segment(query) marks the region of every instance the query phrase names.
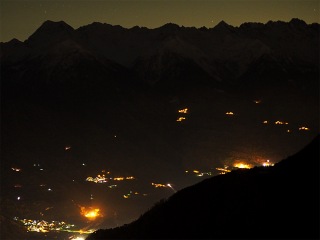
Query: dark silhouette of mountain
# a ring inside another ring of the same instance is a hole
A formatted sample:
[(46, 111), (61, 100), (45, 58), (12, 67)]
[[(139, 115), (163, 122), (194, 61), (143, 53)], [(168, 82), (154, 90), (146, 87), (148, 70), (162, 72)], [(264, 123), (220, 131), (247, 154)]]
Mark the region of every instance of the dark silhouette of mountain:
[[(118, 65), (117, 74), (125, 69), (130, 70), (130, 78), (141, 80), (149, 84), (163, 85), (162, 81), (170, 81), (169, 86), (183, 85), (184, 79), (189, 77), (194, 82), (204, 81), (208, 86), (209, 82), (216, 87), (218, 82), (229, 83), (239, 83), (258, 62), (268, 68), (271, 61), (263, 61), (267, 58), (273, 60), (271, 66), (278, 68), (271, 77), (276, 77), (279, 71), (284, 82), (295, 76), (297, 80), (307, 72), (313, 76), (318, 74), (319, 30), (319, 24), (306, 24), (303, 20), (293, 19), (289, 22), (270, 22), (266, 24), (254, 23), (245, 23), (238, 27), (234, 27), (222, 21), (211, 29), (180, 27), (176, 24), (170, 23), (155, 29), (150, 29), (137, 27), (129, 29), (107, 24), (94, 23), (75, 29), (62, 21), (58, 22), (46, 21), (24, 42), (11, 41), (7, 43), (1, 43), (1, 63), (3, 73), (15, 71), (15, 76), (10, 76), (18, 82), (25, 78), (25, 67), (34, 68), (33, 72), (45, 71), (52, 72), (55, 66), (51, 64), (53, 60), (57, 64), (69, 67), (81, 67), (81, 61), (73, 61), (69, 58), (81, 58), (85, 61), (91, 61), (95, 68), (89, 68), (85, 71), (88, 75), (93, 72), (98, 77), (104, 77), (106, 65), (113, 66)], [(190, 77), (188, 69), (196, 69), (197, 75)], [(252, 78), (260, 78), (265, 73), (257, 71)], [(59, 81), (60, 77), (52, 75), (53, 81)], [(172, 62), (166, 56), (174, 58)], [(7, 82), (14, 80), (5, 78)], [(58, 69), (54, 71), (63, 71)]]
[(127, 225), (107, 230), (98, 230), (86, 239), (109, 239), (114, 238), (151, 239), (155, 238), (164, 239), (182, 238), (187, 239), (193, 238), (220, 239), (224, 238), (243, 239), (319, 239), (319, 134), (311, 143), (298, 153), (278, 163), (272, 167), (258, 167), (248, 170), (235, 170), (230, 173), (207, 179), (193, 186), (181, 190), (166, 200), (161, 201), (135, 221)]
[(43, 23), (26, 41), (27, 44), (33, 46), (39, 47), (40, 46), (44, 46), (49, 47), (51, 43), (52, 44), (62, 41), (71, 36), (74, 30), (71, 26), (62, 21), (56, 22), (50, 21), (48, 20)]

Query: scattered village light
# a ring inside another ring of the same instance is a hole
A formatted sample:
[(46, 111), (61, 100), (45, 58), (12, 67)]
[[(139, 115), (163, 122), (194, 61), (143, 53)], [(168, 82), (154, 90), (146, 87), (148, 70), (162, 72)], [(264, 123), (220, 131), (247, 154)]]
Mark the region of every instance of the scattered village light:
[(71, 146), (65, 146), (64, 150), (65, 148), (65, 151), (67, 151), (71, 149)]

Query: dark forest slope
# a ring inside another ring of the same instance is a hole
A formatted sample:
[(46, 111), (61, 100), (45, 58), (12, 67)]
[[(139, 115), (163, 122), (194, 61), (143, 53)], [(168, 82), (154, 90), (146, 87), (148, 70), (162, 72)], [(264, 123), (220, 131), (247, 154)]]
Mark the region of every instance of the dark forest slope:
[(319, 135), (314, 141), (298, 153), (280, 162), (273, 167), (258, 167), (248, 170), (237, 170), (228, 174), (211, 178), (193, 186), (184, 189), (175, 194), (167, 200), (157, 204), (133, 223), (109, 230), (99, 230), (91, 235), (88, 239), (133, 238), (250, 238), (258, 239), (263, 238), (304, 238), (319, 239)]

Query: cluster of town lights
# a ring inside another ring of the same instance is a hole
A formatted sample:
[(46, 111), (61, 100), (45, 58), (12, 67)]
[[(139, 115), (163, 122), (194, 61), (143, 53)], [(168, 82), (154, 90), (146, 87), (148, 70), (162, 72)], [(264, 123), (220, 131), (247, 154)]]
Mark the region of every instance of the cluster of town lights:
[[(109, 177), (109, 178), (104, 174), (99, 174), (95, 177), (88, 177), (87, 176), (86, 181), (97, 183), (105, 183), (109, 181), (109, 180), (118, 181), (129, 180), (133, 180), (136, 178), (132, 176), (124, 177), (113, 177), (115, 178)], [(112, 185), (110, 186), (114, 187), (117, 185)], [(110, 174), (110, 172), (107, 172), (107, 174)]]
[[(183, 114), (187, 114), (188, 112), (188, 108), (183, 108), (185, 109), (180, 109), (179, 108), (178, 113)], [(179, 122), (181, 122), (187, 118), (181, 116), (179, 117), (178, 117), (176, 121)]]
[(61, 232), (61, 231), (68, 232), (76, 232), (76, 230), (72, 230), (72, 227), (73, 229), (75, 225), (73, 224), (69, 224), (63, 221), (53, 221), (49, 222), (44, 220), (21, 219), (20, 219), (17, 217), (15, 217), (14, 220), (17, 221), (21, 222), (27, 229), (28, 232), (42, 232), (44, 233), (52, 231)]

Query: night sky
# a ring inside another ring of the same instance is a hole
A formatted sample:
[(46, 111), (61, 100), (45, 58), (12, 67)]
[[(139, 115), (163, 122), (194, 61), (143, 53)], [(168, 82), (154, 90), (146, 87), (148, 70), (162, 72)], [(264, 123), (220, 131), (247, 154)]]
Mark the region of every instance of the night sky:
[(260, 22), (265, 23), (270, 20), (275, 21), (289, 21), (293, 18), (299, 18), (303, 20), (307, 23), (319, 22), (319, 1), (315, 0), (250, 0), (236, 0), (189, 1), (179, 0), (172, 1), (158, 0), (148, 0), (115, 1), (111, 0), (105, 1), (76, 1), (72, 0), (64, 1), (61, 0), (57, 1), (4, 0), (0, 2), (1, 18), (1, 28), (0, 41), (3, 42), (9, 41), (14, 38), (24, 41), (46, 20), (58, 21), (62, 20), (75, 28), (95, 22), (108, 23), (112, 25), (120, 25), (126, 28), (130, 28), (137, 25), (152, 28), (156, 28), (170, 22), (185, 26), (205, 27), (209, 28), (213, 27), (222, 20), (234, 26), (238, 26), (242, 23), (247, 22)]

